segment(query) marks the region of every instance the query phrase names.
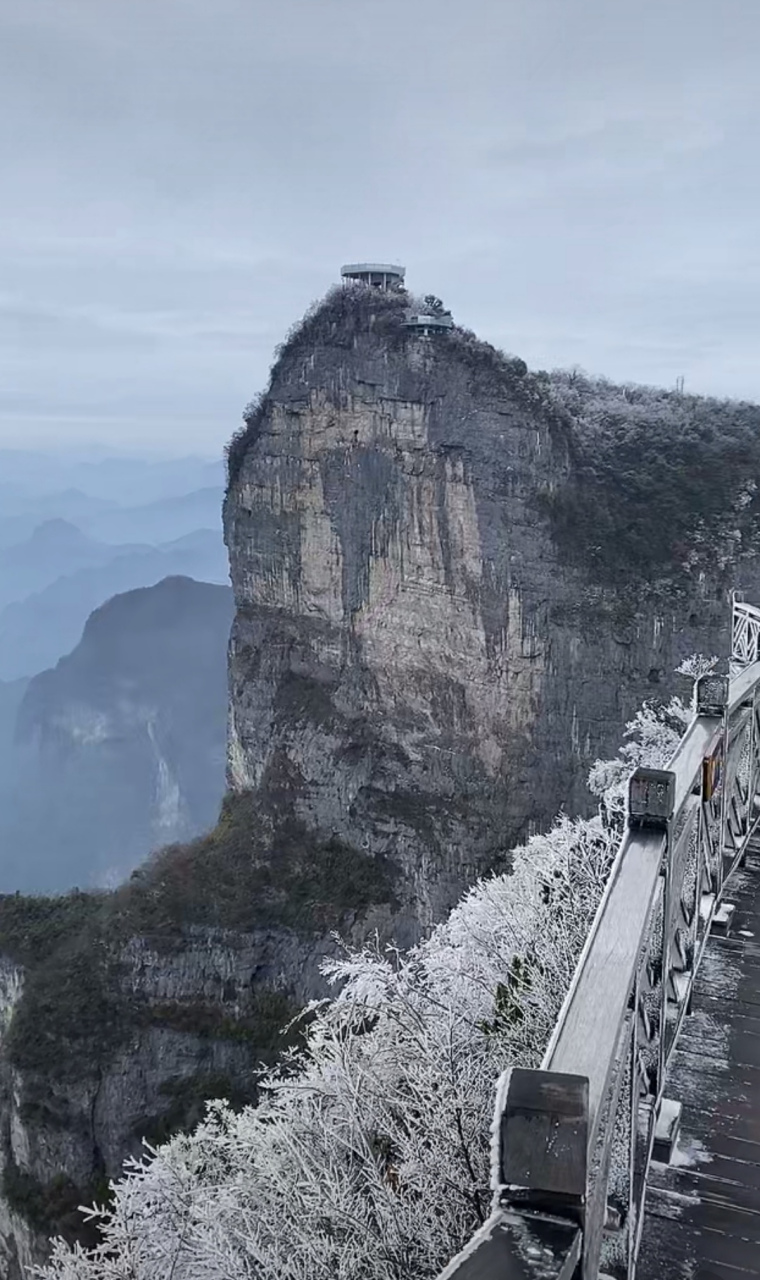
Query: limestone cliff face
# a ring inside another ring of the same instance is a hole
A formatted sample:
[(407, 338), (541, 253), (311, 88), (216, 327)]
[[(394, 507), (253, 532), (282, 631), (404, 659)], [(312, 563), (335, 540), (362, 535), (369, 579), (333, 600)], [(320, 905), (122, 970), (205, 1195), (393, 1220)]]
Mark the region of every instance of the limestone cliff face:
[[(15, 1211), (4, 1194), (0, 1199), (0, 1275), (11, 1280), (21, 1280), (24, 1270), (40, 1260), (39, 1243), (31, 1226), (21, 1214)], [(0, 956), (0, 1043), (7, 1032), (15, 1008), (20, 998), (23, 985), (23, 974), (19, 966)], [(8, 1172), (12, 1108), (13, 1104), (12, 1081), (4, 1077), (0, 1091), (0, 1104), (8, 1135), (8, 1142), (0, 1144), (0, 1185), (5, 1186)]]
[(291, 339), (274, 370), (268, 394), (250, 415), (247, 434), (234, 445), (225, 526), (237, 610), (230, 648), (229, 784), (234, 790), (252, 789), (273, 830), (292, 819), (394, 865), (401, 908), (394, 925), (406, 941), (443, 914), (469, 884), (526, 833), (549, 822), (562, 806), (580, 812), (590, 804), (584, 780), (595, 757), (618, 746), (622, 725), (645, 697), (661, 691), (680, 659), (692, 651), (726, 652), (727, 583), (687, 580), (688, 599), (666, 604), (662, 593), (603, 589), (565, 558), (545, 512), (554, 492), (573, 479), (568, 421), (519, 361), (505, 359), (462, 332), (424, 341), (403, 330), (403, 300), (359, 289), (334, 296)]
[[(370, 300), (358, 297), (333, 342), (322, 333), (282, 357), (252, 440), (229, 489), (225, 524), (237, 610), (230, 650), (229, 783), (235, 789), (255, 789), (274, 828), (290, 818), (394, 864), (402, 909), (397, 924), (407, 939), (441, 916), (468, 883), (495, 861), (532, 820), (541, 823), (567, 794), (573, 777), (569, 752), (548, 767), (543, 762), (556, 734), (545, 715), (553, 675), (546, 616), (558, 575), (556, 552), (536, 502), (537, 491), (559, 481), (568, 465), (562, 429), (531, 391), (519, 363), (480, 366), (462, 339), (388, 341), (387, 325), (400, 322), (391, 298), (375, 301), (386, 329), (378, 333)], [(552, 783), (536, 808), (544, 776)]]
[[(108, 1178), (120, 1175), (125, 1157), (140, 1154), (142, 1137), (156, 1142), (202, 1118), (204, 1099), (223, 1095), (238, 1104), (255, 1098), (254, 1067), (269, 1056), (282, 1028), (298, 1010), (273, 989), (308, 982), (315, 991), (327, 992), (318, 970), (324, 948), (303, 946), (283, 930), (235, 931), (192, 927), (171, 949), (146, 937), (133, 937), (119, 949), (117, 991), (104, 992), (80, 966), (78, 991), (63, 990), (58, 997), (70, 1001), (68, 1010), (49, 1010), (49, 1026), (16, 1025), (14, 1047), (3, 1046), (25, 982), (23, 966), (0, 960), (0, 1243), (0, 1275), (5, 1280), (24, 1280), (25, 1268), (46, 1258), (50, 1232), (86, 1240), (77, 1206), (103, 1196)], [(45, 1041), (61, 1040), (52, 1059), (45, 1054)], [(40, 985), (41, 975), (35, 972), (28, 980)]]

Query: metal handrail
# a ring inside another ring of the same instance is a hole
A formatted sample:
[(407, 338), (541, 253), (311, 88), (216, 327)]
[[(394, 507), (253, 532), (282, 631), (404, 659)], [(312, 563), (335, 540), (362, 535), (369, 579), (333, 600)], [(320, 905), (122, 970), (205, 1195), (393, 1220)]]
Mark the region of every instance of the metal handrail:
[[(664, 1096), (667, 1068), (686, 1012), (699, 963), (728, 878), (741, 860), (759, 819), (755, 802), (760, 766), (760, 611), (735, 599), (732, 635), (732, 679), (711, 676), (713, 687), (723, 682), (722, 715), (695, 713), (665, 771), (640, 770), (633, 776), (650, 774), (669, 803), (626, 830), (539, 1071), (511, 1070), (509, 1088), (500, 1089), (495, 1129), (500, 1147), (500, 1183), (493, 1215), (463, 1252), (448, 1265), (440, 1280), (519, 1280), (535, 1275), (528, 1259), (543, 1256), (540, 1274), (546, 1280), (597, 1280), (604, 1229), (615, 1222), (626, 1237), (629, 1278), (634, 1275), (643, 1218), (647, 1173)], [(606, 1194), (613, 1136), (623, 1125), (631, 1149), (628, 1205), (613, 1211)]]

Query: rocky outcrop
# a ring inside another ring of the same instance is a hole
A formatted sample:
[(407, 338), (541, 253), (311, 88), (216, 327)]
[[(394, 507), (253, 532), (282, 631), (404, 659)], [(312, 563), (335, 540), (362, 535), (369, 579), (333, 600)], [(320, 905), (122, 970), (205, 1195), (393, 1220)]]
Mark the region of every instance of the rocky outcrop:
[[(11, 1078), (5, 1077), (0, 1092), (0, 1103), (7, 1139), (0, 1142), (0, 1187), (4, 1191), (0, 1198), (0, 1275), (8, 1280), (22, 1280), (26, 1268), (41, 1260), (44, 1252), (37, 1234), (24, 1215), (15, 1208), (5, 1192), (9, 1183), (12, 1166), (11, 1145), (10, 1141), (13, 1124), (14, 1097)], [(20, 998), (23, 986), (23, 974), (20, 966), (0, 956), (0, 1045), (7, 1034), (14, 1010)]]
[(551, 697), (552, 657), (546, 646), (547, 612), (559, 570), (547, 523), (539, 513), (535, 494), (561, 481), (568, 464), (562, 425), (532, 393), (520, 362), (490, 364), (455, 334), (432, 342), (391, 334), (400, 320), (392, 298), (368, 299), (351, 296), (333, 342), (326, 321), (317, 336), (310, 333), (282, 356), (226, 499), (226, 534), (237, 610), (230, 650), (231, 707), (228, 778), (233, 789), (254, 789), (275, 829), (287, 816), (394, 865), (402, 907), (397, 926), (406, 942), (443, 914), (478, 873), (493, 865), (533, 818), (540, 823), (572, 789), (572, 760), (554, 749), (557, 731), (543, 711)]
[(236, 608), (230, 651), (229, 786), (252, 790), (271, 829), (293, 818), (320, 836), (333, 833), (369, 858), (381, 857), (393, 866), (401, 910), (394, 924), (405, 941), (439, 918), (478, 874), (497, 864), (514, 842), (550, 821), (560, 808), (581, 812), (591, 803), (584, 784), (589, 766), (599, 754), (615, 752), (622, 726), (642, 700), (665, 689), (679, 660), (692, 651), (727, 652), (727, 583), (683, 573), (680, 598), (639, 582), (618, 588), (599, 581), (565, 552), (551, 515), (553, 499), (577, 481), (575, 426), (542, 379), (460, 331), (428, 339), (408, 335), (403, 326), (405, 298), (361, 288), (336, 292), (305, 323), (282, 351), (266, 395), (249, 413), (247, 430), (233, 443), (225, 522)]
[(102, 1197), (127, 1156), (139, 1152), (142, 1138), (156, 1141), (201, 1119), (205, 1101), (222, 1095), (238, 1106), (256, 1097), (256, 1069), (299, 1035), (300, 1022), (288, 1029), (307, 999), (329, 993), (320, 966), (325, 956), (339, 951), (333, 932), (358, 945), (374, 930), (386, 937), (392, 930), (392, 891), (380, 866), (336, 842), (316, 843), (303, 828), (278, 832), (277, 867), (272, 867), (271, 847), (247, 796), (227, 798), (214, 831), (190, 844), (170, 846), (153, 857), (114, 893), (78, 893), (52, 898), (0, 895), (0, 954), (9, 959), (7, 1017), (0, 1027), (0, 1257), (7, 1257), (10, 1280), (21, 1280), (21, 1261), (44, 1256), (51, 1234), (86, 1240), (88, 1232), (76, 1207)]
[[(315, 945), (310, 956), (283, 931), (232, 931), (192, 928), (175, 947), (132, 936), (112, 958), (92, 935), (84, 948), (80, 945), (92, 923), (82, 894), (83, 916), (68, 942), (48, 964), (28, 964), (30, 990), (25, 1006), (19, 1007), (25, 967), (5, 961), (0, 969), (0, 1043), (5, 1032), (0, 1077), (0, 1270), (3, 1280), (23, 1280), (24, 1267), (45, 1259), (50, 1233), (87, 1240), (78, 1206), (106, 1195), (108, 1178), (118, 1176), (126, 1157), (140, 1155), (143, 1138), (156, 1142), (199, 1121), (207, 1098), (225, 1096), (238, 1105), (256, 1098), (254, 1068), (283, 1043), (281, 1031), (298, 1010), (276, 987), (302, 980), (304, 965), (315, 988), (325, 985), (317, 970), (322, 951)], [(63, 977), (49, 965), (63, 968)]]

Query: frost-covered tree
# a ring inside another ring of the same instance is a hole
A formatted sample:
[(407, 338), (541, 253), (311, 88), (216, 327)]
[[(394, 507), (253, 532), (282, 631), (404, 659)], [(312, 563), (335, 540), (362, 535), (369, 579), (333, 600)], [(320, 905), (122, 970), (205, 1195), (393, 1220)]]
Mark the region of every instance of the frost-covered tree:
[[(263, 1077), (259, 1104), (235, 1114), (225, 1102), (210, 1103), (205, 1119), (192, 1134), (178, 1136), (130, 1166), (113, 1186), (113, 1205), (88, 1212), (102, 1226), (102, 1244), (89, 1252), (57, 1242), (50, 1263), (36, 1274), (52, 1280), (431, 1280), (490, 1212), (489, 1135), (495, 1081), (510, 1064), (539, 1065), (603, 890), (616, 846), (616, 833), (597, 818), (577, 821), (561, 815), (552, 829), (514, 852), (511, 873), (479, 881), (431, 937), (405, 954), (371, 945), (324, 964), (336, 987), (335, 997), (310, 1006), (304, 1044)], [(689, 713), (675, 700), (663, 707), (647, 704), (629, 724), (619, 761), (595, 764), (592, 783), (608, 809), (634, 763), (660, 763), (670, 754)]]
[(439, 314), (444, 313), (444, 303), (440, 298), (434, 295), (426, 295), (424, 299), (425, 308), (428, 313)]
[(104, 1246), (88, 1254), (58, 1244), (45, 1276), (68, 1280), (201, 1280), (264, 1277), (280, 1280), (402, 1280), (434, 1276), (489, 1211), (488, 1135), (495, 1081), (507, 1062), (538, 1065), (606, 880), (612, 848), (599, 823), (561, 818), (548, 834), (535, 836), (514, 855), (513, 873), (479, 882), (428, 940), (405, 955), (370, 947), (324, 966), (340, 987), (334, 999), (314, 1006), (305, 1046), (264, 1079), (262, 1102), (237, 1114), (219, 1102), (193, 1134), (177, 1137), (128, 1171), (115, 1188), (114, 1208), (98, 1213), (104, 1230)]
[(683, 575), (719, 574), (745, 554), (755, 554), (760, 536), (760, 504), (756, 482), (760, 460), (760, 409), (757, 405), (700, 397), (648, 386), (620, 385), (578, 371), (553, 371), (542, 384), (549, 399), (564, 418), (575, 456), (575, 480), (554, 493), (550, 506), (556, 525), (555, 531), (566, 551), (608, 581), (619, 583), (628, 575), (651, 584)]
[(676, 668), (676, 672), (691, 678), (695, 682), (702, 676), (712, 671), (719, 662), (719, 658), (715, 656), (708, 658), (704, 655), (700, 654), (695, 654), (686, 659)]

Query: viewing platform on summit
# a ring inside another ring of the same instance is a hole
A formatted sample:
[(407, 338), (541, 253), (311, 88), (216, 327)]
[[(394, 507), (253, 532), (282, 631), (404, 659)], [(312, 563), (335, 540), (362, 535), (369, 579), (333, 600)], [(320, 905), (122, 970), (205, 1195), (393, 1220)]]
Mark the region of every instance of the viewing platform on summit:
[[(342, 266), (341, 275), (343, 283), (361, 283), (385, 291), (389, 291), (403, 288), (406, 268), (398, 264), (378, 263), (354, 263)], [(445, 310), (440, 300), (430, 296), (425, 298), (425, 310), (409, 311), (404, 324), (408, 332), (426, 337), (447, 332), (454, 328), (454, 322), (450, 311)]]
[(341, 276), (344, 283), (349, 281), (360, 282), (384, 290), (398, 288), (403, 285), (405, 274), (405, 267), (398, 264), (376, 263), (355, 263), (342, 266), (341, 271)]

